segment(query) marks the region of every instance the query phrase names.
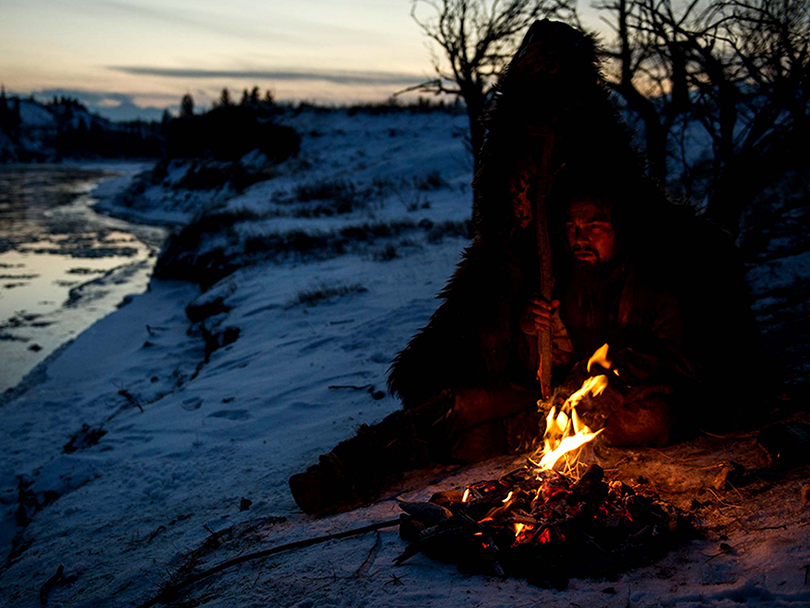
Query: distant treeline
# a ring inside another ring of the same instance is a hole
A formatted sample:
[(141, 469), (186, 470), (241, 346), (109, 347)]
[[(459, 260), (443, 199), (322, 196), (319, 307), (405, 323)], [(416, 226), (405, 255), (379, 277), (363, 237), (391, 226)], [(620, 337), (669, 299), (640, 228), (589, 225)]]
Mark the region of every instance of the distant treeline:
[(293, 129), (276, 124), (276, 119), (280, 113), (297, 113), (305, 110), (320, 111), (346, 110), (349, 115), (366, 114), (378, 115), (402, 112), (424, 113), (438, 111), (461, 113), (464, 109), (460, 102), (447, 103), (440, 99), (435, 101), (422, 97), (413, 102), (403, 102), (394, 96), (383, 102), (373, 102), (342, 106), (327, 107), (305, 102), (289, 103), (276, 103), (269, 90), (262, 95), (258, 86), (250, 90), (245, 89), (239, 102), (234, 102), (228, 89), (223, 89), (219, 99), (209, 111), (195, 115), (195, 105), (191, 94), (186, 94), (181, 100), (179, 117), (168, 121), (166, 131), (166, 156), (170, 158), (196, 158), (209, 157), (221, 160), (233, 160), (256, 148), (271, 160), (280, 161), (298, 152), (300, 139)]
[(19, 96), (7, 96), (4, 90), (0, 90), (0, 131), (6, 137), (0, 148), (0, 159), (27, 161), (48, 160), (57, 160), (61, 158), (133, 158), (158, 157), (163, 155), (165, 146), (161, 123), (136, 120), (128, 122), (114, 123), (92, 113), (78, 99), (62, 96), (43, 103), (31, 97), (22, 100)]
[(270, 91), (261, 92), (258, 86), (242, 92), (241, 101), (235, 102), (227, 88), (223, 89), (219, 98), (210, 109), (195, 112), (195, 103), (190, 93), (183, 96), (178, 117), (165, 110), (161, 121), (142, 121), (113, 122), (93, 113), (77, 99), (63, 96), (42, 102), (31, 97), (7, 96), (4, 89), (0, 89), (0, 161), (51, 161), (63, 158), (143, 158), (235, 160), (253, 150), (259, 150), (271, 162), (279, 162), (297, 153), (300, 146), (300, 137), (292, 128), (278, 124), (278, 117), (284, 113), (293, 114), (305, 111), (345, 111), (350, 115), (360, 114), (381, 115), (403, 112), (422, 113), (439, 111), (454, 114), (466, 111), (460, 101), (449, 103), (441, 99), (432, 100), (424, 97), (405, 102), (396, 97), (380, 102), (359, 103), (347, 106), (325, 106), (307, 102), (277, 103)]

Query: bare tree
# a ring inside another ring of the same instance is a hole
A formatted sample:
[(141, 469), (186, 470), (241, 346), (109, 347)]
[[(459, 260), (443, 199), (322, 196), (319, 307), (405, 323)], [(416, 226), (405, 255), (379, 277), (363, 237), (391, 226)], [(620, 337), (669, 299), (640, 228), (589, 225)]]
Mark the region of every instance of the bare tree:
[(713, 6), (712, 21), (716, 26), (695, 42), (696, 59), (704, 68), (703, 78), (691, 81), (695, 91), (695, 115), (712, 139), (714, 151), (713, 173), (714, 182), (706, 211), (736, 234), (738, 230), (740, 214), (756, 193), (781, 169), (784, 153), (807, 135), (810, 110), (810, 7), (805, 0), (718, 0)]
[[(611, 84), (644, 125), (646, 147), (652, 175), (665, 179), (668, 148), (673, 142), (673, 127), (680, 119), (682, 136), (685, 122), (697, 121), (711, 142), (711, 175), (707, 210), (733, 234), (738, 232), (740, 213), (768, 177), (766, 169), (775, 170), (775, 164), (767, 162), (771, 154), (797, 132), (807, 130), (810, 59), (810, 8), (805, 0), (614, 0), (597, 6), (609, 14), (608, 21), (617, 37), (605, 55), (612, 61), (609, 72)], [(680, 154), (686, 174), (692, 170), (684, 153)]]
[(476, 164), (484, 136), (484, 129), (480, 121), (489, 91), (517, 48), (528, 27), (538, 19), (553, 18), (578, 24), (575, 8), (576, 0), (413, 0), (411, 15), (427, 37), (435, 43), (439, 52), (433, 49), (433, 65), (437, 78), (410, 89), (459, 96), (464, 100), (470, 124), (470, 141)]
[(602, 19), (615, 33), (615, 42), (603, 50), (603, 58), (608, 60), (608, 84), (621, 95), (630, 110), (636, 114), (644, 126), (644, 139), (650, 174), (664, 184), (667, 177), (667, 155), (672, 128), (689, 108), (688, 73), (689, 68), (688, 41), (683, 29), (698, 30), (704, 15), (698, 0), (677, 5), (671, 0), (610, 0), (594, 6), (610, 16)]

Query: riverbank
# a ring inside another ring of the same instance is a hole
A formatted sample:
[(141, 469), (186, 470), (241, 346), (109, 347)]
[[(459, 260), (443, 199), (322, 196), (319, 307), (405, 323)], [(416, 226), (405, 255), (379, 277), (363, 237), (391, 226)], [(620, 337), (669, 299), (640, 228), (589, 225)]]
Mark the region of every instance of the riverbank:
[[(105, 163), (61, 163), (57, 165), (5, 165), (0, 168), (1, 200), (0, 222), (3, 226), (0, 251), (0, 351), (4, 364), (0, 377), (0, 392), (15, 387), (30, 370), (43, 361), (57, 348), (115, 309), (127, 294), (145, 291), (155, 260), (167, 233), (163, 229), (127, 222), (97, 213), (93, 207), (97, 200), (96, 190), (101, 186), (111, 198), (124, 189), (136, 174), (149, 166), (142, 163)], [(0, 399), (6, 401), (13, 395), (5, 394)]]

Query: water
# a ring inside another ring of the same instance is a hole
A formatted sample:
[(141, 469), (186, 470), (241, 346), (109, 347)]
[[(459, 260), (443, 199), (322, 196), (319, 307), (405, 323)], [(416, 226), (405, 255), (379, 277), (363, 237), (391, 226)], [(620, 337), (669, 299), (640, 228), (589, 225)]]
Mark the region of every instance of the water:
[(93, 210), (91, 192), (96, 184), (120, 173), (112, 170), (54, 165), (0, 166), (0, 362), (0, 392), (15, 386), (29, 371), (61, 345), (116, 308), (127, 294), (141, 293), (145, 290), (165, 232), (162, 228), (139, 225), (101, 215)]

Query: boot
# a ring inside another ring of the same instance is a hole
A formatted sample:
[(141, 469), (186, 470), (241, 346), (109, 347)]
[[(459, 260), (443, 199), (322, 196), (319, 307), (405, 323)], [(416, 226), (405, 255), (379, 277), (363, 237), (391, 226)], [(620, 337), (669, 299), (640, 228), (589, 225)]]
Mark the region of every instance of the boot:
[(375, 426), (362, 425), (354, 437), (340, 443), (330, 452), (320, 457), (318, 464), (311, 466), (304, 472), (292, 476), (289, 481), (293, 497), (300, 508), (308, 514), (323, 515), (349, 509), (374, 500), (387, 487), (402, 478), (405, 471), (423, 467), (432, 461), (427, 436), (430, 430), (417, 428), (415, 414), (397, 410)]

